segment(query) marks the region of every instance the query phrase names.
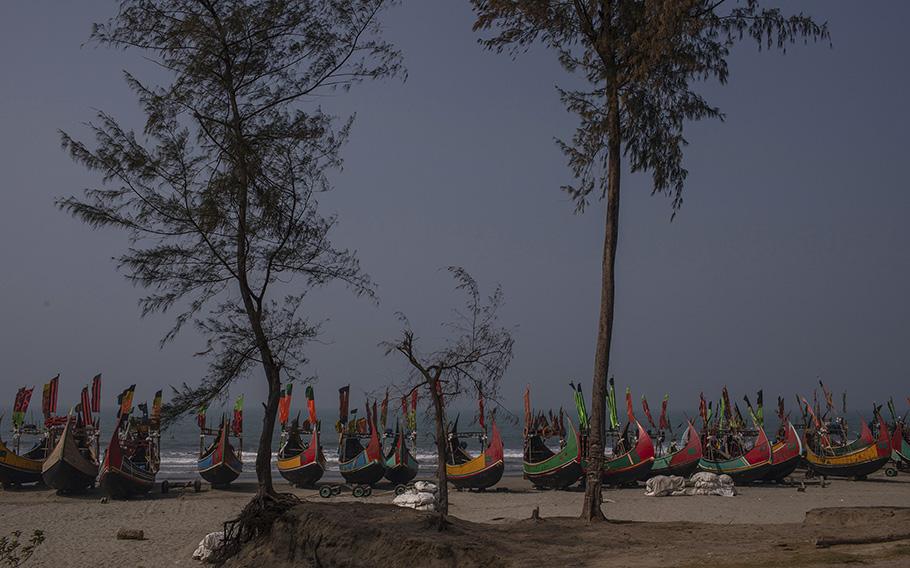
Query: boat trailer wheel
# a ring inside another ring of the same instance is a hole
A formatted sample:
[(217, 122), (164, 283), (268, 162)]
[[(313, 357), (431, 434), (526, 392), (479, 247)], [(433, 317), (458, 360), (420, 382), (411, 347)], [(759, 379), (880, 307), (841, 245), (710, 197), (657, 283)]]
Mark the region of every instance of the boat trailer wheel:
[(888, 477), (896, 477), (898, 474), (898, 470), (893, 467), (889, 467), (885, 469), (885, 475)]
[(334, 493), (333, 488), (329, 486), (324, 486), (319, 489), (319, 493), (320, 497), (325, 498), (331, 498)]
[(403, 494), (407, 491), (407, 487), (404, 485), (398, 484), (395, 488), (394, 492), (396, 496), (402, 495)]
[(168, 494), (170, 485), (168, 480), (163, 480), (161, 483), (161, 493), (164, 494)]
[(359, 498), (364, 496), (364, 488), (360, 486), (355, 486), (352, 493), (354, 497)]

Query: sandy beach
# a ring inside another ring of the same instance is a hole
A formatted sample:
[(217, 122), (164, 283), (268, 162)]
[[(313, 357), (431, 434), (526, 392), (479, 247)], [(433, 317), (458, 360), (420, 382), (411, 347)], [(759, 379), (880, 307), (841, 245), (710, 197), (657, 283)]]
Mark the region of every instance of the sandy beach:
[[(255, 489), (252, 484), (239, 484), (228, 490), (212, 490), (204, 485), (202, 492), (175, 490), (165, 496), (157, 492), (143, 499), (102, 503), (100, 493), (93, 492), (80, 496), (59, 496), (47, 489), (31, 488), (0, 492), (0, 535), (21, 529), (27, 535), (34, 529), (44, 530), (47, 540), (26, 566), (193, 566), (192, 552), (205, 534), (216, 530), (243, 507)], [(653, 527), (717, 530), (728, 525), (759, 535), (767, 534), (777, 542), (788, 534), (787, 525), (800, 526), (810, 509), (845, 507), (910, 507), (910, 477), (887, 478), (877, 475), (864, 482), (833, 480), (825, 487), (810, 483), (803, 492), (789, 486), (741, 487), (733, 498), (699, 496), (658, 498), (644, 496), (644, 487), (606, 490), (604, 509), (611, 521), (639, 521), (647, 524), (608, 524), (582, 532), (595, 540), (600, 532), (613, 534), (617, 525), (633, 531)], [(486, 493), (451, 492), (451, 515), (461, 520), (492, 525), (489, 530), (507, 531), (524, 525), (536, 506), (545, 522), (574, 523), (584, 495), (579, 491), (536, 491), (522, 478), (510, 477)], [(322, 500), (314, 490), (291, 489), (279, 480), (279, 487), (297, 494), (303, 501), (319, 503), (320, 510), (338, 511), (341, 516), (354, 500), (372, 504), (390, 504), (394, 496), (391, 487), (379, 486), (370, 498), (358, 500), (346, 495)], [(871, 557), (875, 566), (903, 565), (910, 560), (910, 548), (891, 544), (885, 557)], [(120, 528), (144, 530), (146, 541), (116, 540)], [(648, 541), (640, 542), (639, 553), (647, 555)], [(725, 546), (717, 542), (710, 547), (713, 555)], [(685, 565), (666, 558), (663, 565)], [(896, 553), (903, 562), (891, 564)]]

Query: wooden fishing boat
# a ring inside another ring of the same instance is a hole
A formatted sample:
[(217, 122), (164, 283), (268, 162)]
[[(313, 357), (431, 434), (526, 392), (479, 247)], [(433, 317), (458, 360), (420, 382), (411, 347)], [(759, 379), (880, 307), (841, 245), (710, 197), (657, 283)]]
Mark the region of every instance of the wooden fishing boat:
[(343, 430), (339, 446), (339, 469), (342, 476), (349, 484), (371, 486), (382, 479), (386, 468), (380, 441), (375, 428), (371, 426), (367, 446), (362, 445), (359, 434)]
[(558, 451), (554, 451), (546, 445), (544, 437), (540, 433), (536, 432), (529, 435), (525, 444), (523, 467), (524, 478), (530, 481), (537, 488), (547, 488), (564, 489), (576, 483), (581, 477), (583, 473), (582, 464), (582, 450), (579, 433), (569, 418), (569, 427), (565, 429), (565, 438)]
[(42, 465), (42, 479), (46, 485), (64, 493), (81, 491), (94, 486), (99, 470), (97, 439), (87, 428), (77, 426), (77, 419), (71, 416), (67, 420), (62, 432), (53, 449)]
[(124, 499), (137, 495), (147, 494), (153, 487), (160, 464), (157, 429), (152, 429), (148, 423), (130, 424), (130, 415), (123, 415), (111, 439), (100, 468), (99, 483), (103, 491), (112, 498)]
[(733, 478), (735, 484), (751, 483), (763, 479), (772, 469), (772, 456), (771, 445), (763, 428), (758, 427), (756, 439), (752, 448), (743, 455), (731, 459), (719, 460), (702, 457), (698, 465), (699, 470), (720, 475), (725, 474)]
[(783, 435), (772, 446), (772, 464), (767, 474), (763, 477), (763, 481), (770, 482), (779, 482), (793, 473), (803, 459), (803, 445), (797, 429), (786, 419), (782, 427)]
[(655, 452), (652, 439), (648, 433), (636, 419), (634, 423), (638, 433), (635, 443), (629, 450), (605, 460), (603, 466), (601, 476), (604, 484), (618, 486), (645, 480), (649, 477), (655, 460)]
[(42, 482), (42, 466), (48, 454), (49, 438), (45, 436), (38, 441), (33, 448), (24, 453), (20, 454), (9, 447), (4, 441), (0, 439), (0, 482), (4, 488), (26, 484)]
[(457, 425), (449, 435), (449, 450), (447, 457), (446, 471), (448, 479), (457, 489), (474, 489), (481, 490), (491, 487), (500, 481), (504, 471), (504, 449), (500, 433), (494, 419), (492, 426), (492, 435), (488, 444), (478, 456), (472, 457), (458, 442)]
[[(824, 476), (856, 478), (861, 479), (883, 467), (891, 459), (892, 449), (892, 439), (884, 419), (878, 415), (879, 432), (877, 437), (873, 443), (857, 448), (855, 444), (851, 444), (853, 450), (847, 453), (835, 453), (825, 446), (821, 446), (809, 440), (807, 432), (806, 445), (806, 462), (811, 472)], [(872, 438), (871, 431), (863, 420), (861, 439)]]
[(197, 463), (197, 468), (201, 477), (215, 487), (228, 485), (236, 479), (242, 472), (243, 466), (240, 452), (236, 451), (230, 441), (230, 426), (226, 418), (223, 418), (220, 426), (211, 445), (207, 448), (203, 447), (205, 436), (209, 431), (204, 428), (201, 437), (201, 444), (200, 457)]
[(687, 424), (687, 429), (681, 441), (682, 447), (665, 455), (656, 457), (650, 472), (650, 478), (659, 475), (689, 477), (698, 467), (699, 461), (703, 456), (701, 441), (697, 431), (690, 420)]
[(397, 484), (406, 484), (415, 478), (419, 469), (419, 464), (408, 446), (406, 432), (402, 429), (397, 432), (393, 439), (393, 443), (385, 457), (385, 478), (391, 482)]
[(313, 487), (322, 477), (326, 469), (326, 459), (320, 444), (318, 427), (311, 427), (309, 444), (303, 442), (300, 429), (295, 419), (288, 430), (286, 439), (280, 448), (277, 457), (277, 467), (280, 474), (292, 484), (298, 487)]

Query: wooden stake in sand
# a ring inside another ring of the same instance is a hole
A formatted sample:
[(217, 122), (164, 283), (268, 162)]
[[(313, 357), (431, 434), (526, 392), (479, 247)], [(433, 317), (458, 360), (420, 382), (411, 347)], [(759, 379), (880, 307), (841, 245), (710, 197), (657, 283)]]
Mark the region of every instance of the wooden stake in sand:
[(145, 540), (144, 535), (144, 531), (135, 529), (119, 529), (115, 537), (119, 540)]

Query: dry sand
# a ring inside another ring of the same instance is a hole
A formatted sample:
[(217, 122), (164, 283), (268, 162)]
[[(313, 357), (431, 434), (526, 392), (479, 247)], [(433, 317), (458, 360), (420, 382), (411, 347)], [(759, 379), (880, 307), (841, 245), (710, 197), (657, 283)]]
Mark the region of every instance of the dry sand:
[[(818, 535), (802, 525), (808, 510), (835, 507), (910, 507), (910, 477), (902, 475), (891, 480), (877, 475), (864, 482), (833, 480), (826, 488), (810, 484), (803, 493), (792, 487), (743, 487), (737, 497), (645, 497), (643, 487), (605, 491), (604, 509), (612, 521), (649, 521), (645, 523), (612, 523), (589, 528), (567, 518), (579, 513), (583, 496), (579, 491), (535, 491), (521, 478), (505, 478), (496, 489), (482, 493), (451, 492), (451, 515), (465, 521), (465, 535), (483, 534), (500, 535), (501, 548), (489, 541), (503, 563), (514, 562), (525, 552), (569, 566), (583, 561), (578, 555), (569, 565), (553, 556), (549, 543), (564, 555), (576, 550), (595, 550), (597, 555), (590, 565), (598, 565), (617, 555), (629, 561), (638, 557), (637, 566), (699, 564), (692, 559), (697, 557), (719, 566), (728, 565), (734, 556), (742, 566), (752, 565), (740, 553), (755, 547), (742, 542), (760, 542), (761, 554), (791, 559), (790, 565), (822, 565), (860, 561), (879, 566), (910, 566), (910, 539), (889, 544), (840, 547), (816, 553), (810, 539)], [(190, 556), (203, 535), (221, 528), (221, 522), (237, 514), (255, 489), (246, 483), (226, 491), (180, 492), (102, 504), (98, 493), (75, 497), (58, 496), (45, 488), (0, 492), (0, 536), (19, 529), (28, 534), (34, 529), (43, 529), (48, 539), (26, 566), (188, 566), (197, 564)], [(323, 500), (314, 491), (294, 490), (304, 500), (316, 502), (322, 518), (347, 518), (353, 509), (349, 495)], [(117, 541), (115, 535), (120, 528), (144, 530), (147, 541)], [(365, 503), (388, 504), (394, 498), (390, 488), (379, 487)], [(844, 533), (864, 529), (877, 531), (886, 529), (863, 521), (859, 529), (849, 526), (838, 531)], [(526, 522), (533, 508), (539, 506), (543, 523)], [(892, 531), (910, 532), (910, 518)], [(533, 537), (540, 534), (561, 537), (552, 541)], [(691, 535), (687, 542), (678, 542), (680, 535)], [(667, 546), (680, 547), (676, 557)]]

